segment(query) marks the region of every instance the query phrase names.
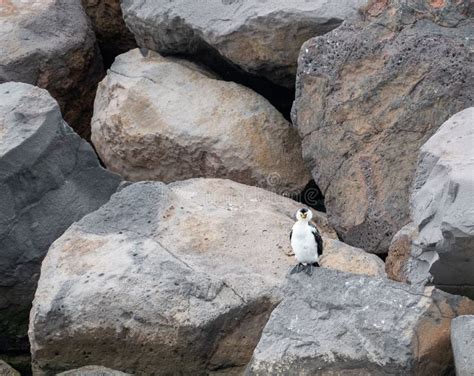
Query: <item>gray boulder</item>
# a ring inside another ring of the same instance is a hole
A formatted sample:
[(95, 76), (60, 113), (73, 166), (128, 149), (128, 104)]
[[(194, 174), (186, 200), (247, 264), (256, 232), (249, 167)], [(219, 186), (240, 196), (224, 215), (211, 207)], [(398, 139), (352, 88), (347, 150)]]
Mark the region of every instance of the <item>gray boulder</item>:
[(416, 282), (418, 278), (431, 274), (436, 285), (455, 291), (459, 289), (474, 296), (474, 106), (458, 113), (445, 122), (431, 138), (421, 148), (417, 169), (413, 196), (411, 201), (413, 219), (418, 228), (419, 234), (416, 238), (409, 273), (411, 281)]
[[(157, 371), (165, 375), (178, 374), (201, 375), (218, 370), (237, 371), (248, 363), (269, 315), (280, 299), (286, 273), (296, 262), (288, 253), (290, 246), (288, 237), (299, 203), (261, 189), (222, 179), (192, 179), (167, 185), (157, 182), (144, 182), (132, 184), (113, 196), (106, 205), (73, 225), (51, 247), (42, 265), (41, 276), (31, 313), (30, 332), (34, 370), (39, 374), (57, 372), (89, 364), (98, 364), (126, 372), (148, 375)], [(327, 265), (343, 269), (353, 266), (338, 262), (338, 253), (342, 252), (359, 266), (357, 271), (363, 273), (363, 261), (369, 274), (381, 270), (376, 262), (360, 255), (361, 250), (346, 249), (340, 243), (329, 246)], [(323, 214), (315, 212), (314, 217), (326, 241), (333, 235)]]
[(454, 355), (456, 371), (456, 376), (470, 376), (474, 375), (474, 316), (470, 315), (471, 316), (461, 316), (454, 319), (451, 325), (451, 342)]
[(374, 1), (366, 8), (367, 18), (366, 22), (346, 23), (326, 35), (311, 39), (302, 46), (298, 64), (296, 95), (292, 113), (293, 120), (302, 138), (303, 156), (316, 182), (323, 192), (330, 221), (345, 242), (375, 253), (386, 253), (393, 235), (409, 221), (409, 200), (419, 149), (450, 116), (474, 103), (474, 58), (472, 52), (474, 45), (474, 11), (469, 0), (453, 2), (413, 0), (393, 1)]
[(59, 103), (65, 119), (79, 134), (86, 137), (90, 136), (90, 123), (94, 94), (97, 84), (103, 74), (103, 69), (94, 34), (80, 1), (60, 0), (48, 1), (1, 1), (0, 6), (0, 83), (15, 81), (28, 83), (47, 89)]
[(466, 298), (450, 295), (431, 287), (411, 286), (387, 280), (349, 274), (321, 268), (311, 278), (302, 274), (290, 276), (284, 298), (271, 315), (247, 369), (246, 375), (319, 375), (324, 376), (349, 374), (354, 376), (379, 375), (441, 375), (452, 367), (452, 355), (449, 338), (451, 320), (456, 316), (474, 312), (474, 302)]
[(187, 54), (202, 59), (208, 59), (212, 56), (216, 59), (222, 59), (248, 72), (265, 77), (278, 84), (293, 88), (298, 53), (303, 42), (314, 36), (324, 34), (340, 25), (344, 20), (357, 18), (357, 9), (364, 4), (365, 0), (334, 1), (314, 0), (294, 0), (289, 3), (285, 0), (267, 0), (263, 1), (249, 0), (242, 1), (182, 0), (172, 2), (164, 0), (148, 0), (142, 1), (122, 0), (122, 8), (126, 24), (134, 34), (139, 46), (148, 48), (164, 54)]
[(81, 139), (63, 120), (57, 103), (45, 90), (23, 83), (0, 83), (0, 310), (0, 352), (28, 351), (27, 333), (28, 317), (39, 274), (41, 262), (52, 242), (58, 238), (70, 224), (104, 204), (116, 189), (120, 181), (120, 177), (102, 169), (92, 147)]

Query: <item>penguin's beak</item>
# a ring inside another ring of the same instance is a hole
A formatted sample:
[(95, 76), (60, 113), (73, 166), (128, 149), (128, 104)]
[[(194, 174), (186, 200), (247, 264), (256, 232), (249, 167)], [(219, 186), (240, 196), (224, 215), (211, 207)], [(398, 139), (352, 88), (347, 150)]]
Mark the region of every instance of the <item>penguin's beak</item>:
[(301, 215), (302, 219), (306, 219), (307, 215), (306, 213), (301, 213)]

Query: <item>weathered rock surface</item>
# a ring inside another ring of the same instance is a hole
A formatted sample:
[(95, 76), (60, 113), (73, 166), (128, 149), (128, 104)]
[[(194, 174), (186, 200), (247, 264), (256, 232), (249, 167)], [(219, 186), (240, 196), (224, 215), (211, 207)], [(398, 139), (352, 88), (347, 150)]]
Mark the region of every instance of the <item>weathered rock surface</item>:
[(120, 0), (82, 0), (83, 7), (90, 18), (103, 56), (110, 59), (121, 53), (125, 52), (136, 47), (135, 39), (133, 35), (127, 28), (123, 19), (120, 4)]
[(324, 240), (324, 251), (321, 260), (321, 266), (325, 268), (337, 270), (344, 272), (371, 276), (386, 277), (384, 262), (377, 256), (368, 253), (361, 249), (350, 246), (335, 239), (328, 238)]
[(311, 179), (301, 157), (300, 140), (297, 133), (276, 109), (265, 99), (249, 89), (237, 84), (216, 79), (212, 74), (189, 62), (166, 58), (152, 52), (144, 59), (137, 49), (118, 57), (99, 87), (96, 98), (92, 126), (92, 139), (97, 151), (108, 168), (131, 180), (155, 180), (169, 182), (196, 177), (212, 177), (227, 178), (246, 184), (259, 186), (280, 193), (299, 193)]
[[(412, 204), (413, 219), (419, 230), (419, 234), (416, 240), (410, 274), (420, 274), (419, 268), (426, 269), (434, 278), (435, 284), (454, 291), (459, 288), (474, 295), (474, 106), (456, 114), (443, 124), (439, 129), (422, 147), (417, 168)], [(431, 268), (423, 268), (423, 266), (432, 264)]]
[(129, 374), (125, 373), (100, 366), (86, 366), (80, 368), (68, 371), (62, 372), (55, 376), (132, 376)]
[(257, 1), (253, 0), (237, 1), (183, 0), (171, 2), (162, 0), (147, 0), (139, 2), (131, 0), (122, 0), (122, 7), (126, 23), (135, 36), (139, 45), (166, 54), (181, 54), (194, 55), (201, 59), (209, 59), (211, 55), (216, 59), (223, 59), (253, 74), (263, 76), (278, 84), (293, 88), (298, 53), (303, 42), (312, 37), (326, 33), (340, 25), (344, 20), (357, 18), (357, 9), (364, 4), (365, 0), (334, 1), (312, 0), (314, 1), (294, 0), (290, 4), (285, 0)]
[(5, 362), (1, 360), (0, 361), (0, 375), (3, 376), (21, 376), (20, 373), (11, 367)]
[(456, 376), (472, 376), (474, 373), (474, 316), (470, 315), (456, 317), (452, 322), (451, 329), (451, 339), (455, 362), (456, 372)]
[[(239, 368), (247, 364), (271, 311), (281, 298), (280, 290), (287, 272), (294, 264), (294, 258), (286, 255), (290, 246), (288, 237), (299, 203), (261, 189), (221, 179), (192, 179), (167, 185), (157, 182), (134, 183), (115, 194), (108, 203), (72, 226), (50, 249), (42, 267), (41, 276), (31, 315), (30, 327), (33, 361), (36, 372), (51, 373), (92, 363), (131, 373), (150, 374), (157, 370), (164, 374), (203, 374), (214, 370)], [(334, 234), (327, 229), (325, 216), (315, 212), (316, 222), (326, 239)]]
[(457, 2), (409, 0), (409, 1), (372, 2), (375, 8), (368, 9), (368, 14), (380, 14), (378, 18), (366, 22), (348, 23), (325, 35), (312, 39), (303, 45), (298, 64), (296, 97), (292, 113), (293, 120), (302, 138), (303, 156), (317, 184), (323, 191), (330, 221), (345, 242), (374, 253), (385, 253), (394, 234), (409, 221), (409, 196), (419, 149), (444, 121), (457, 112), (471, 105), (474, 100), (474, 77), (473, 44), (474, 20), (469, 0), (462, 0)]
[(406, 283), (408, 282), (407, 267), (412, 253), (413, 243), (418, 235), (418, 228), (411, 222), (403, 227), (401, 228), (393, 238), (390, 245), (388, 255), (385, 262), (385, 267), (388, 277), (393, 280)]
[(96, 44), (95, 37), (83, 8), (79, 1), (59, 0), (37, 1), (5, 0), (0, 3), (0, 83), (11, 81), (25, 82), (47, 89), (60, 105), (66, 121), (83, 136), (90, 136), (90, 122), (95, 88), (103, 73), (102, 63)]
[(102, 169), (92, 148), (76, 134), (63, 120), (57, 103), (45, 90), (23, 83), (0, 83), (0, 352), (28, 351), (27, 329), (29, 312), (39, 274), (41, 262), (52, 242), (59, 237), (70, 224), (105, 203), (116, 189), (120, 181), (119, 177)]
[(450, 347), (450, 323), (455, 316), (474, 312), (474, 302), (466, 298), (449, 295), (432, 287), (410, 286), (387, 280), (354, 275), (320, 268), (310, 277), (300, 274), (291, 277), (283, 300), (273, 312), (246, 371), (246, 375), (337, 375), (346, 374), (355, 375), (441, 375), (452, 366), (453, 359)]

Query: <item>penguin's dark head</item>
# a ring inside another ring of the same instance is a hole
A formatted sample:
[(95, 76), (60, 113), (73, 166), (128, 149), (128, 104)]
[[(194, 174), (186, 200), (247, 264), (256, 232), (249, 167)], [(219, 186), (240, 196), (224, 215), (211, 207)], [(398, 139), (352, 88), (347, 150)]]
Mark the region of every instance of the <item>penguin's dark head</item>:
[(296, 219), (299, 221), (310, 221), (312, 218), (312, 213), (309, 209), (305, 208), (302, 208), (298, 210), (296, 214)]

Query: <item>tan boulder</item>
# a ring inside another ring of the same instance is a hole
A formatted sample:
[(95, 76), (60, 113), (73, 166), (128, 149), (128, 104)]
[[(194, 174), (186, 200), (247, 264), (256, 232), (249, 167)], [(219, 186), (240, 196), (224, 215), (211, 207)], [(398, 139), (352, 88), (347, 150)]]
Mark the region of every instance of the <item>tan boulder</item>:
[(265, 99), (251, 90), (235, 83), (222, 81), (211, 74), (191, 63), (163, 57), (151, 51), (145, 59), (136, 49), (118, 57), (99, 87), (96, 98), (92, 126), (92, 140), (99, 154), (107, 167), (132, 181), (145, 180), (155, 180), (170, 182), (195, 177), (219, 177), (265, 188), (282, 194), (299, 193), (311, 178), (302, 160), (300, 142), (297, 133), (276, 109)]

